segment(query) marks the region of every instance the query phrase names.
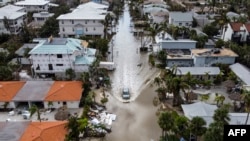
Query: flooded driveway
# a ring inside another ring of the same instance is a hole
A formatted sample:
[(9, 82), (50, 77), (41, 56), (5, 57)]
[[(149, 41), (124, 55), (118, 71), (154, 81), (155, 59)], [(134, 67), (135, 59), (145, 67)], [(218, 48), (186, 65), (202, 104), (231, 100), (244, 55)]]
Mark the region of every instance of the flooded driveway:
[(114, 36), (113, 41), (113, 59), (116, 65), (116, 70), (111, 74), (112, 82), (112, 89), (113, 87), (111, 94), (119, 100), (122, 101), (121, 94), (122, 88), (126, 87), (130, 89), (131, 95), (131, 101), (135, 100), (137, 96), (138, 96), (145, 85), (154, 74), (155, 76), (155, 70), (150, 68), (148, 64), (148, 54), (146, 53), (141, 53), (139, 52), (139, 48), (141, 45), (141, 41), (140, 39), (135, 37), (131, 32), (131, 28), (130, 26), (131, 22), (131, 18), (128, 9), (128, 5), (125, 5), (124, 12), (122, 16), (120, 16), (119, 22), (117, 27), (117, 34)]

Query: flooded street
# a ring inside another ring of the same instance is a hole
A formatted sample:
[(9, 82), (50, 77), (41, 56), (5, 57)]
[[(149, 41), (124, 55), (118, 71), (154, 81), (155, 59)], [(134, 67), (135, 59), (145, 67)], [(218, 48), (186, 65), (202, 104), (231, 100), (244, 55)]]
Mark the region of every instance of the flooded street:
[[(131, 95), (131, 101), (135, 100), (138, 95), (139, 95), (141, 91), (152, 76), (153, 75), (155, 75), (155, 69), (150, 69), (150, 66), (148, 64), (148, 54), (146, 53), (140, 53), (139, 48), (141, 44), (141, 43), (140, 39), (136, 38), (130, 31), (131, 31), (130, 23), (131, 25), (131, 18), (129, 14), (128, 7), (128, 5), (125, 5), (124, 12), (120, 17), (118, 25), (118, 31), (116, 35), (114, 36), (113, 41), (114, 45), (113, 50), (113, 59), (116, 65), (116, 70), (111, 74), (112, 82), (112, 95), (118, 99), (118, 100), (122, 100), (121, 97), (121, 92), (123, 87), (129, 88)], [(142, 64), (139, 67), (138, 64)]]
[[(120, 17), (118, 25), (118, 31), (113, 40), (114, 46), (113, 59), (117, 66), (115, 71), (111, 73), (112, 89), (109, 95), (109, 100), (106, 106), (108, 111), (113, 113), (117, 115), (117, 119), (112, 123), (112, 132), (106, 136), (105, 140), (110, 141), (158, 141), (162, 130), (158, 126), (156, 113), (157, 107), (153, 107), (153, 99), (156, 95), (155, 90), (156, 88), (151, 86), (148, 83), (157, 75), (159, 71), (155, 68), (151, 68), (148, 64), (148, 54), (146, 53), (141, 54), (139, 51), (140, 44), (140, 40), (136, 39), (133, 35), (130, 28), (131, 20), (128, 10), (128, 6), (125, 4), (124, 13)], [(122, 103), (121, 92), (124, 87), (129, 88), (131, 94), (131, 98), (129, 103)], [(138, 64), (142, 64), (141, 66), (137, 66)]]

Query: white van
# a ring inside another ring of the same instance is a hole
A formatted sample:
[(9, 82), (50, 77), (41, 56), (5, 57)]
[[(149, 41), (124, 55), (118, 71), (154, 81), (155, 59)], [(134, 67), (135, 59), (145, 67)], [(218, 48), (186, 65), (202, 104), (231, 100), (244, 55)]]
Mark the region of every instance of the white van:
[(115, 63), (113, 62), (103, 62), (101, 61), (99, 65), (99, 68), (104, 68), (108, 70), (114, 70), (115, 68)]

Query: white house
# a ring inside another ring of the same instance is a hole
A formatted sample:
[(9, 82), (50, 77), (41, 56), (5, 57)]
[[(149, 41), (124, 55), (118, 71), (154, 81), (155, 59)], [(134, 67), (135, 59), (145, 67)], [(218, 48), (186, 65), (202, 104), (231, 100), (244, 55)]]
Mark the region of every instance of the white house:
[(238, 23), (234, 22), (235, 23), (229, 23), (225, 26), (224, 26), (222, 34), (221, 39), (225, 41), (232, 41), (237, 43), (244, 42), (245, 42), (248, 34), (246, 27), (242, 23)]
[[(18, 34), (20, 32), (21, 28), (21, 27), (26, 19), (26, 15), (25, 8), (17, 6), (11, 5), (7, 5), (1, 8), (0, 9), (0, 34), (3, 33), (10, 34), (8, 33), (14, 34)], [(5, 20), (6, 18), (7, 23), (6, 25)]]
[(28, 13), (29, 12), (35, 12), (48, 11), (49, 7), (49, 5), (50, 1), (48, 0), (22, 0), (24, 1), (19, 1), (14, 4), (17, 6), (25, 7)]
[(37, 46), (32, 49), (29, 53), (32, 64), (32, 68), (35, 74), (47, 74), (60, 75), (64, 76), (65, 74), (66, 69), (72, 68), (76, 73), (89, 71), (88, 70), (89, 66), (93, 63), (95, 59), (96, 49), (88, 48), (88, 43), (82, 40), (70, 38), (55, 38), (51, 37), (47, 39), (38, 39), (37, 41), (39, 42)]
[(70, 13), (64, 14), (59, 16), (57, 19), (59, 22), (60, 31), (59, 33), (61, 37), (73, 37), (78, 36), (76, 37), (83, 36), (98, 36), (103, 37), (104, 35), (104, 28), (103, 21), (104, 21), (107, 14), (108, 5), (99, 4), (94, 2), (89, 2), (78, 6), (77, 8)]
[(239, 63), (236, 63), (229, 66), (229, 67), (234, 73), (244, 84), (244, 85), (249, 86), (250, 86), (250, 78), (249, 80), (250, 76), (250, 72), (249, 68), (248, 68), (245, 66)]
[(193, 18), (193, 13), (191, 12), (169, 12), (169, 24), (176, 26), (183, 27), (181, 26), (190, 27), (192, 26)]
[(37, 26), (42, 26), (45, 22), (47, 20), (51, 17), (54, 16), (54, 13), (45, 12), (41, 12), (39, 13), (33, 13), (34, 24)]
[(165, 32), (166, 33), (162, 32), (160, 34), (159, 32), (155, 38), (156, 43), (158, 44), (160, 49), (192, 49), (196, 48), (196, 43), (198, 42), (194, 40), (184, 39), (179, 39), (175, 40), (171, 35)]
[(205, 48), (207, 49), (192, 49), (191, 52), (195, 67), (207, 67), (217, 63), (228, 64), (234, 64), (235, 62), (236, 57), (238, 57), (238, 55), (231, 50), (226, 48), (218, 49), (211, 49)]
[(180, 76), (184, 76), (188, 73), (189, 73), (193, 76), (192, 77), (199, 79), (205, 79), (205, 77), (208, 77), (209, 80), (213, 80), (217, 77), (216, 76), (220, 74), (220, 70), (219, 67), (177, 67), (177, 75)]

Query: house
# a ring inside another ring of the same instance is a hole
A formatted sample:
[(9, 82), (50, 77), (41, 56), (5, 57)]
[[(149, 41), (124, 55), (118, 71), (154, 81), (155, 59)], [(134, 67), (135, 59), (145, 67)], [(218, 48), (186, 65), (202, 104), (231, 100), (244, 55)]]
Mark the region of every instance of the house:
[(25, 19), (26, 21), (26, 15), (25, 8), (17, 6), (11, 5), (7, 5), (5, 6), (0, 8), (0, 35), (1, 33), (12, 34), (18, 34), (21, 30), (22, 24), (23, 26)]
[(229, 67), (239, 79), (240, 80), (245, 84), (243, 85), (250, 86), (250, 78), (249, 80), (250, 76), (250, 72), (249, 68), (248, 68), (243, 65), (239, 63), (236, 63), (229, 66)]
[(28, 126), (25, 130), (20, 130), (24, 132), (20, 138), (19, 141), (64, 141), (67, 133), (67, 128), (64, 127), (67, 125), (67, 121), (47, 121), (45, 122), (30, 122)]
[(108, 12), (107, 13), (108, 6), (106, 5), (100, 4), (93, 2), (89, 2), (80, 5), (74, 10), (70, 13), (64, 14), (57, 17), (58, 22), (59, 20), (59, 25), (60, 31), (59, 33), (61, 37), (67, 37), (92, 36), (96, 36), (103, 37), (104, 35), (104, 27), (103, 23)]
[(220, 74), (220, 70), (219, 67), (177, 67), (177, 75), (180, 76), (184, 76), (188, 73), (189, 73), (193, 76), (192, 77), (202, 80), (206, 79), (213, 80), (217, 77), (216, 76)]
[(70, 68), (74, 70), (77, 74), (83, 72), (87, 72), (89, 68), (89, 67), (95, 60), (96, 49), (88, 48), (88, 43), (85, 41), (77, 39), (69, 38), (55, 38), (51, 37), (47, 39), (38, 39), (38, 45), (32, 49), (29, 53), (32, 64), (32, 68), (35, 75), (37, 76), (46, 74), (47, 75), (55, 75), (60, 77), (64, 77), (65, 75), (65, 71)]
[(171, 67), (175, 66), (180, 67), (192, 67), (193, 65), (193, 58), (192, 58), (190, 49), (167, 49), (165, 50), (167, 54), (167, 67)]
[(34, 43), (27, 43), (25, 44), (17, 50), (16, 49), (15, 53), (17, 56), (17, 58), (14, 58), (14, 62), (16, 62), (18, 64), (26, 65), (30, 65), (31, 63), (30, 59), (28, 57), (29, 54), (28, 54), (30, 50), (31, 50), (38, 44)]
[(158, 33), (155, 38), (156, 43), (158, 44), (160, 49), (192, 49), (196, 48), (196, 44), (198, 42), (194, 40), (184, 39), (177, 39), (177, 40), (173, 38), (170, 34), (162, 32), (160, 33)]
[(67, 121), (51, 121), (41, 122), (23, 121), (7, 122), (3, 121), (5, 122), (0, 122), (0, 140), (3, 141), (42, 141), (40, 140), (49, 141), (64, 141), (67, 133), (67, 128), (65, 128)]
[(244, 26), (246, 30), (246, 42), (249, 46), (250, 44), (250, 23), (245, 23)]
[(21, 0), (23, 1), (19, 1), (14, 4), (17, 6), (25, 7), (28, 13), (29, 12), (35, 12), (48, 11), (49, 7), (49, 5), (50, 1), (46, 0)]
[(234, 22), (232, 23), (228, 23), (223, 29), (223, 30), (222, 34), (221, 39), (225, 41), (231, 41), (237, 43), (245, 42), (246, 41), (247, 31), (246, 27), (241, 23)]
[(12, 100), (14, 103), (14, 108), (18, 107), (19, 105), (23, 105), (24, 107), (29, 108), (34, 104), (39, 106), (40, 107), (44, 107), (44, 101), (45, 97), (49, 91), (54, 82), (55, 81), (26, 81), (25, 85), (20, 89), (19, 90), (16, 94)]
[(54, 16), (54, 13), (50, 13), (46, 11), (45, 12), (35, 13), (33, 13), (33, 15), (34, 23), (35, 27), (41, 27), (46, 21), (47, 20), (51, 17)]
[(14, 102), (12, 100), (24, 85), (26, 83), (22, 81), (0, 81), (0, 108), (15, 108)]
[(234, 64), (235, 62), (236, 57), (238, 57), (238, 55), (231, 50), (226, 48), (218, 49), (211, 49), (205, 48), (203, 49), (192, 49), (191, 52), (192, 57), (194, 61), (194, 66), (197, 67), (206, 67), (210, 66), (214, 64), (220, 63), (225, 64)]
[(69, 108), (79, 108), (80, 100), (82, 96), (83, 89), (82, 87), (82, 83), (79, 81), (55, 81), (53, 84), (45, 97), (44, 102), (44, 107), (47, 108), (58, 108), (64, 106), (64, 105), (68, 107)]
[(30, 122), (31, 121), (25, 121), (11, 122), (7, 122), (3, 121), (5, 122), (0, 122), (0, 140), (3, 141), (20, 141), (20, 139), (25, 132), (25, 129), (29, 126)]
[(190, 27), (192, 26), (193, 18), (193, 14), (190, 12), (169, 12), (169, 24), (176, 26), (183, 27), (181, 26)]

